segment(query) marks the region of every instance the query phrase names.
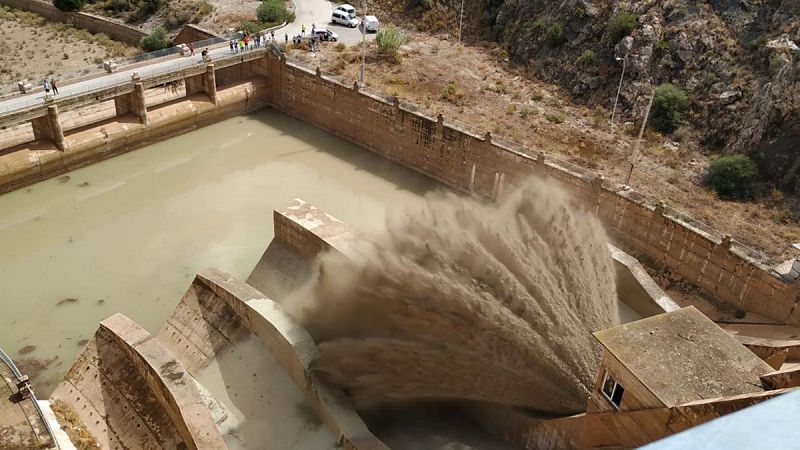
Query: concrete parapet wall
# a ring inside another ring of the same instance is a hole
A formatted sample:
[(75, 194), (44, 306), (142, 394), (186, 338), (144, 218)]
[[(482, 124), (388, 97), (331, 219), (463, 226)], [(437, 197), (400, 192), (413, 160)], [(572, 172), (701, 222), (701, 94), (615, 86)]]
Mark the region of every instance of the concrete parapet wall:
[(306, 395), (319, 414), (325, 424), (335, 432), (341, 445), (346, 449), (375, 450), (387, 450), (386, 446), (371, 433), (341, 391), (328, 385), (320, 379), (311, 371), (311, 364), (319, 351), (309, 333), (282, 311), (279, 305), (268, 299), (260, 292), (224, 273), (214, 269), (207, 269), (197, 276), (198, 280), (210, 289), (234, 311), (246, 327), (262, 341), (281, 366), (285, 369), (296, 384)]
[(161, 344), (142, 328), (122, 315), (117, 314), (103, 321), (94, 335), (51, 396), (60, 422), (72, 424), (67, 433), (74, 432), (75, 425), (93, 437), (102, 449), (130, 448), (159, 448), (224, 449), (224, 443), (194, 384), (183, 367)]
[(574, 197), (597, 212), (616, 244), (624, 250), (659, 268), (667, 268), (712, 295), (745, 310), (793, 324), (800, 324), (800, 282), (789, 283), (782, 280), (769, 270), (769, 263), (752, 255), (741, 245), (703, 228), (700, 224), (688, 222), (633, 191), (627, 191), (582, 168), (535, 154), (528, 149), (449, 123), (442, 117), (431, 117), (390, 97), (346, 84), (309, 68), (268, 56), (273, 104), (285, 112), (462, 191), (493, 199), (532, 174), (557, 180), (569, 188)]
[(675, 310), (681, 309), (656, 283), (636, 259), (610, 244), (606, 244), (615, 263), (617, 287), (617, 295), (623, 302), (641, 316), (646, 317)]
[(148, 34), (144, 31), (134, 27), (119, 23), (104, 17), (84, 12), (64, 12), (53, 6), (51, 2), (39, 0), (0, 0), (0, 5), (35, 13), (51, 21), (69, 23), (93, 33), (103, 33), (112, 39), (130, 44), (138, 47), (141, 38)]
[(187, 24), (182, 27), (180, 31), (173, 40), (173, 45), (182, 44), (186, 44), (212, 38), (218, 35), (212, 31), (211, 31), (194, 24)]
[(334, 248), (343, 253), (348, 253), (353, 234), (348, 225), (331, 216), (320, 209), (300, 199), (295, 199), (286, 206), (274, 211), (274, 234), (276, 239), (306, 259), (312, 259), (322, 252)]
[(100, 326), (109, 332), (128, 361), (145, 381), (162, 409), (166, 412), (188, 449), (210, 450), (227, 448), (196, 386), (180, 362), (175, 359), (169, 351), (137, 324), (121, 314), (116, 314), (101, 322)]

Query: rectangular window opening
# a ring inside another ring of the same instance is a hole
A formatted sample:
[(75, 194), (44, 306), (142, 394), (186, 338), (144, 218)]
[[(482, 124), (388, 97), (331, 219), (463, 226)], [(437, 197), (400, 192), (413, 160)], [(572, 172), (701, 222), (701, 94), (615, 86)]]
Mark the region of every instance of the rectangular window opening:
[(601, 391), (606, 398), (612, 405), (615, 409), (619, 409), (624, 393), (624, 389), (614, 378), (609, 372), (606, 372)]

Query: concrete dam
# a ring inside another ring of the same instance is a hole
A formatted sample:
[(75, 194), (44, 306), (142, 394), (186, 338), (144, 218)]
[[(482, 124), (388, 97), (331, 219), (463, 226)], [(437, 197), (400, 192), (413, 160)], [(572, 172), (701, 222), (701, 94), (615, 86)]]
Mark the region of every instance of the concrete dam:
[[(0, 281), (7, 287), (0, 344), (28, 372), (61, 443), (115, 448), (530, 448), (640, 445), (794, 389), (799, 342), (766, 338), (753, 329), (734, 338), (690, 306), (669, 299), (634, 256), (654, 267), (666, 267), (686, 278), (708, 297), (736, 306), (766, 326), (783, 331), (800, 322), (795, 308), (800, 286), (777, 277), (730, 238), (676, 219), (662, 206), (584, 170), (472, 131), (360, 86), (349, 84), (261, 49), (1, 115), (6, 148), (0, 151)], [(596, 213), (616, 246), (607, 247), (614, 263), (621, 321), (644, 325), (609, 328), (640, 337), (657, 328), (678, 334), (687, 326), (706, 330), (707, 343), (737, 362), (737, 369), (718, 367), (711, 371), (687, 350), (686, 367), (713, 381), (722, 368), (736, 373), (711, 391), (684, 385), (683, 396), (663, 394), (652, 386), (667, 376), (637, 366), (615, 347), (611, 332), (595, 335), (603, 354), (585, 413), (555, 419), (496, 404), (438, 405), (376, 412), (356, 410), (348, 394), (312, 369), (319, 351), (313, 336), (285, 311), (281, 302), (313, 273), (314, 261), (321, 252), (346, 252), (362, 230), (381, 231), (388, 211), (419, 204), (423, 195), (446, 188), (492, 203), (534, 174), (566, 188), (583, 209)], [(164, 95), (163, 82), (181, 82), (180, 95)], [(609, 377), (627, 388), (615, 405)]]

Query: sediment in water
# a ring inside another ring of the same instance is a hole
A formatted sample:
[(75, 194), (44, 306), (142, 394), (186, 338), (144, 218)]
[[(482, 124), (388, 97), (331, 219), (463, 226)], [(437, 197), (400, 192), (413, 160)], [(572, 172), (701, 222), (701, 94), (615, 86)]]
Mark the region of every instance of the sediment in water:
[(539, 180), (530, 180), (494, 206), (451, 194), (434, 194), (421, 205), (389, 217), (385, 232), (355, 241), (348, 257), (333, 252), (320, 257), (318, 274), (309, 284), (283, 303), (305, 325), (321, 345), (315, 367), (351, 393), (360, 407), (420, 401), (464, 400), (485, 401), (531, 408), (546, 414), (570, 414), (583, 411), (594, 379), (600, 349), (590, 333), (618, 324), (613, 264), (606, 248), (607, 237), (599, 221), (591, 214), (574, 206), (565, 192)]

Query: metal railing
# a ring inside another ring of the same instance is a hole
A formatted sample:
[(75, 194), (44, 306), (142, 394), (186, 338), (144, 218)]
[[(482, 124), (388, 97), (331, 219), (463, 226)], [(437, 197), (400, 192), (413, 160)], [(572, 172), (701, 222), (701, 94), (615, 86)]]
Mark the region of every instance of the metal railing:
[[(38, 401), (30, 384), (26, 383), (24, 387), (28, 392), (29, 399), (33, 404), (41, 421), (42, 422), (49, 437), (56, 449), (60, 448), (58, 442), (55, 438), (54, 434), (38, 403)], [(9, 356), (0, 348), (0, 360), (7, 365), (19, 383), (23, 381), (24, 377)]]

